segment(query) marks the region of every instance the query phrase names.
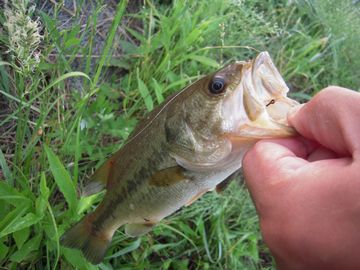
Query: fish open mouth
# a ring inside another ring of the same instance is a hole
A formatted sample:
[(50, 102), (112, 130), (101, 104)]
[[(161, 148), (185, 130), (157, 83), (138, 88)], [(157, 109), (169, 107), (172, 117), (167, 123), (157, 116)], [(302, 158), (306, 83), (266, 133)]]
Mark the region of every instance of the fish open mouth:
[[(250, 62), (238, 62), (243, 65), (241, 70), (242, 74), (240, 84), (236, 87), (230, 100), (224, 102), (223, 113), (229, 115), (229, 108), (237, 107), (236, 112), (232, 108), (232, 112), (242, 116), (238, 117), (235, 130), (231, 133), (237, 137), (254, 138), (271, 138), (292, 136), (296, 134), (295, 130), (287, 124), (287, 114), (291, 108), (299, 104), (297, 101), (291, 99), (286, 96), (289, 90), (279, 72), (273, 63), (267, 52), (261, 52), (255, 59)], [(228, 104), (233, 101), (232, 105)]]

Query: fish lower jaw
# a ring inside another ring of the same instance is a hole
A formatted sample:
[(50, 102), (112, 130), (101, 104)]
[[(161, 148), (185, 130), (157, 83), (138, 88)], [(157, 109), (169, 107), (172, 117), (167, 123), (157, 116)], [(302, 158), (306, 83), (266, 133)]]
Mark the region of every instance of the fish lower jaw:
[(296, 135), (296, 131), (291, 127), (287, 125), (286, 118), (277, 119), (276, 121), (267, 114), (267, 112), (263, 112), (258, 118), (253, 121), (249, 120), (239, 125), (236, 131), (233, 135), (233, 137), (237, 137), (245, 139), (256, 139), (271, 138), (288, 137)]

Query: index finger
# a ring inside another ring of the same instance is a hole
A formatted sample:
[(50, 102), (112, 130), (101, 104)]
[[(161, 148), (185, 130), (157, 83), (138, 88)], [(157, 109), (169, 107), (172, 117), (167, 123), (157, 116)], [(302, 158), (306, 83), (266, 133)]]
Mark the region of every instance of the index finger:
[(360, 126), (359, 122), (360, 112), (360, 94), (344, 88), (332, 86), (321, 91), (311, 99), (308, 103), (304, 105), (294, 114), (290, 114), (288, 118), (290, 124), (303, 136), (309, 139), (317, 141), (322, 145), (332, 150), (341, 156), (349, 156), (354, 154), (354, 152), (359, 152), (360, 146), (360, 141), (358, 137), (360, 133)]

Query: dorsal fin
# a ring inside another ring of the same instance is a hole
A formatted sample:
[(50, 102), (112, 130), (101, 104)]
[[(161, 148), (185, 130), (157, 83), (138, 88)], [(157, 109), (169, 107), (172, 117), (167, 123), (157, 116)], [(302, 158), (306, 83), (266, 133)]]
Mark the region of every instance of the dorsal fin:
[(160, 114), (174, 99), (174, 98), (180, 94), (179, 92), (170, 95), (166, 98), (164, 102), (150, 112), (142, 119), (139, 122), (134, 129), (130, 134), (125, 144), (127, 144), (128, 143), (140, 133), (146, 129)]
[(110, 176), (111, 169), (113, 164), (113, 157), (111, 157), (100, 166), (91, 177), (89, 183), (87, 183), (82, 192), (82, 196), (88, 196), (99, 192), (106, 188), (107, 183)]

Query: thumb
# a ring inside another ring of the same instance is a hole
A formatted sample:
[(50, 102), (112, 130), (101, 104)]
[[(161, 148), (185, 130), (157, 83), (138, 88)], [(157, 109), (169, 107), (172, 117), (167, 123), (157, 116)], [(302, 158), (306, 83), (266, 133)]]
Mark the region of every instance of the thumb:
[(321, 91), (312, 99), (306, 104), (296, 110), (289, 113), (288, 120), (291, 125), (303, 136), (311, 140), (316, 141), (327, 148), (332, 150), (341, 156), (349, 156), (356, 150), (360, 148), (360, 141), (357, 137), (360, 132), (360, 124), (358, 124), (358, 118), (360, 115), (360, 94), (344, 88), (331, 86)]

